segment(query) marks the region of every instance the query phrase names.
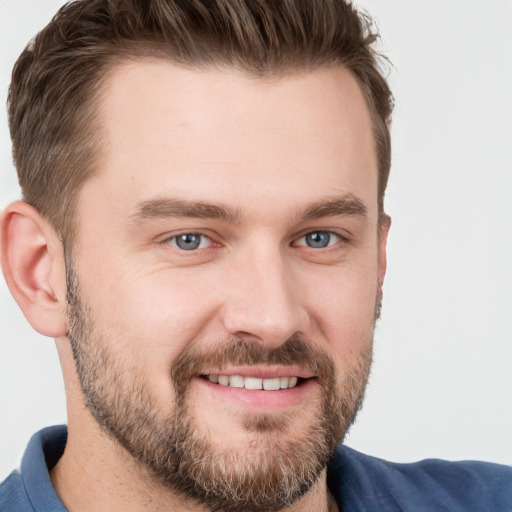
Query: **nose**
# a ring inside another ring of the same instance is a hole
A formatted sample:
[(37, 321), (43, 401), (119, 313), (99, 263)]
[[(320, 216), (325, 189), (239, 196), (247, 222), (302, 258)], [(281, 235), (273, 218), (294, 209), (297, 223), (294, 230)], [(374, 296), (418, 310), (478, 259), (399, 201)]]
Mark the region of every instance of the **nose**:
[(277, 247), (267, 251), (261, 250), (242, 255), (231, 265), (229, 275), (229, 284), (226, 288), (227, 296), (223, 309), (223, 319), (224, 327), (231, 335), (253, 340), (273, 349), (282, 344), (294, 334), (302, 333), (307, 330), (309, 319), (306, 309), (301, 303), (300, 288), (295, 280), (289, 263)]

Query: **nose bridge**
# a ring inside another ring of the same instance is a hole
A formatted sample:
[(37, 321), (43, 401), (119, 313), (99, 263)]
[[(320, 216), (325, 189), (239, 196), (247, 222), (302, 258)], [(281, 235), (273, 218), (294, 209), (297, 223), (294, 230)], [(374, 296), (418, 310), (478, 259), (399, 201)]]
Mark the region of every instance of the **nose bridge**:
[(232, 268), (233, 274), (230, 283), (231, 292), (225, 308), (224, 320), (226, 329), (232, 334), (247, 337), (255, 337), (267, 345), (278, 346), (295, 333), (305, 328), (306, 316), (295, 289), (290, 266), (286, 259), (285, 255), (279, 244), (260, 243), (253, 244), (238, 257)]

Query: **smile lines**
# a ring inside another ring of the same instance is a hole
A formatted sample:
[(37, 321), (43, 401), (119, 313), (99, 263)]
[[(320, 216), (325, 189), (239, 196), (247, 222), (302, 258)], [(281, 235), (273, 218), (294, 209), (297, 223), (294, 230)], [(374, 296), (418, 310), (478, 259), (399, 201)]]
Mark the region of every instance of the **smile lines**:
[(208, 375), (207, 378), (211, 383), (237, 388), (243, 388), (251, 390), (264, 390), (273, 391), (293, 388), (298, 384), (299, 380), (297, 377), (287, 377), (267, 378), (267, 379), (251, 377), (246, 377), (239, 375), (233, 375), (229, 376), (223, 375)]

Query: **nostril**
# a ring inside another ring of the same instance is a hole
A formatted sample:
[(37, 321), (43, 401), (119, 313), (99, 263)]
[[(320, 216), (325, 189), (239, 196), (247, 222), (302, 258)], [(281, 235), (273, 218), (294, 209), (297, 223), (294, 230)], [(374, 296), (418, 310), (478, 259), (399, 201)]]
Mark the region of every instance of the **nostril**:
[[(282, 344), (288, 339), (300, 332), (307, 332), (309, 327), (309, 316), (296, 297), (284, 289), (276, 290), (277, 285), (272, 285), (269, 293), (258, 292), (256, 282), (254, 293), (230, 297), (223, 306), (221, 321), (222, 321), (225, 329), (230, 335), (259, 342), (267, 346), (275, 347)], [(270, 275), (264, 279), (271, 279)]]

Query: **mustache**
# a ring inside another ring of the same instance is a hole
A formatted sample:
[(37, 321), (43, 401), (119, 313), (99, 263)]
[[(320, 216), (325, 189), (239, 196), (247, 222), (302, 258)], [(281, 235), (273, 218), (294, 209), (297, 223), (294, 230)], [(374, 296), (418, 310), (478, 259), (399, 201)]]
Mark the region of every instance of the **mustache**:
[(219, 343), (206, 349), (198, 347), (192, 347), (184, 350), (173, 363), (171, 370), (171, 378), (178, 392), (184, 390), (190, 380), (208, 369), (221, 369), (232, 366), (273, 365), (294, 366), (311, 372), (320, 383), (330, 383), (336, 374), (334, 361), (328, 353), (314, 345), (311, 341), (299, 335), (296, 335), (286, 340), (280, 347), (268, 348), (256, 341), (250, 341), (244, 338), (235, 338)]

